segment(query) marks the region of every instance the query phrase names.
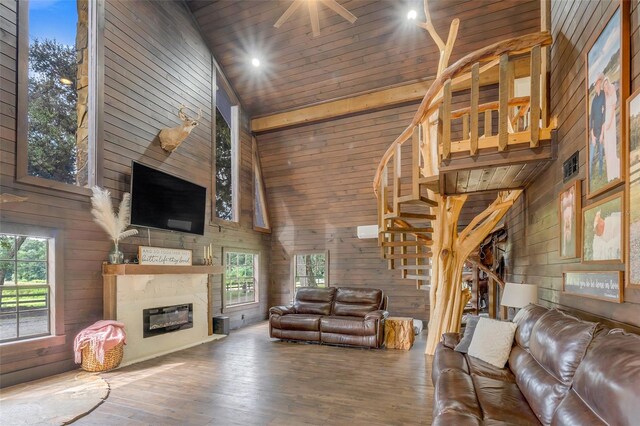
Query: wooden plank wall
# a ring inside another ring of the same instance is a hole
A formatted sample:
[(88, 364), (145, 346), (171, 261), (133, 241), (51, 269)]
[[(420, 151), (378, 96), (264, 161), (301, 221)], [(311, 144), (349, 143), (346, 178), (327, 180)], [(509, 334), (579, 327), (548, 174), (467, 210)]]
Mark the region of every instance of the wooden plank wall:
[(387, 271), (387, 262), (383, 260), (375, 239), (358, 240), (356, 233), (356, 226), (376, 224), (377, 219), (376, 200), (372, 187), (373, 175), (382, 155), (389, 145), (410, 121), (417, 106), (413, 105), (286, 130), (260, 135), (258, 140), (272, 228), (272, 254), (270, 300), (272, 304), (286, 304), (292, 300), (291, 258), (295, 251), (312, 250), (330, 250), (330, 285), (381, 288), (389, 297), (389, 309), (392, 314), (428, 319), (428, 291), (416, 290), (414, 281), (400, 279), (400, 271)]
[[(118, 200), (129, 187), (131, 161), (136, 160), (209, 188), (207, 197), (211, 197), (211, 56), (184, 3), (179, 2), (129, 1), (110, 1), (106, 3), (104, 42), (104, 185)], [(2, 386), (72, 368), (72, 342), (77, 331), (102, 318), (102, 288), (101, 265), (112, 247), (104, 232), (91, 221), (89, 197), (15, 183), (16, 27), (16, 0), (1, 0), (2, 54), (1, 142), (0, 146), (2, 191), (29, 197), (25, 203), (2, 205), (0, 221), (55, 227), (64, 231), (65, 315), (66, 343), (60, 346), (1, 357)], [(154, 230), (150, 234), (151, 246), (193, 248), (195, 262), (201, 262), (204, 244), (214, 243), (215, 263), (221, 263), (222, 247), (244, 248), (260, 251), (263, 268), (259, 274), (263, 295), (269, 280), (270, 236), (252, 230), (252, 152), (247, 116), (241, 116), (241, 209), (240, 224), (207, 225), (204, 237)], [(181, 102), (203, 110), (203, 118), (186, 141), (172, 154), (165, 153), (159, 146), (156, 135), (160, 128), (178, 125), (177, 108)], [(267, 298), (265, 294), (258, 305), (230, 313), (232, 329), (266, 318)], [(121, 246), (127, 257), (136, 254), (138, 245), (148, 245), (148, 230), (140, 229), (140, 237), (127, 239)], [(220, 314), (222, 306), (221, 276), (214, 277), (214, 314)], [(207, 217), (212, 213), (208, 202)]]
[[(625, 303), (619, 304), (562, 294), (562, 272), (569, 270), (624, 270), (624, 265), (582, 265), (579, 259), (559, 260), (558, 198), (560, 191), (571, 183), (562, 183), (562, 163), (578, 149), (580, 170), (577, 179), (582, 179), (583, 207), (603, 198), (603, 195), (587, 202), (585, 178), (586, 169), (586, 112), (585, 65), (584, 56), (590, 47), (590, 42), (605, 26), (607, 17), (619, 3), (615, 1), (583, 2), (552, 0), (551, 5), (552, 28), (554, 43), (551, 49), (551, 113), (558, 116), (558, 158), (527, 190), (507, 217), (509, 236), (507, 260), (507, 279), (519, 282), (536, 283), (539, 287), (540, 303), (549, 306), (558, 306), (583, 311), (632, 325), (640, 325), (640, 290), (625, 289)], [(631, 7), (631, 91), (636, 90), (640, 85), (640, 37), (639, 26), (640, 8), (637, 0), (633, 0)], [(620, 186), (604, 195), (605, 196), (622, 191), (624, 187)]]

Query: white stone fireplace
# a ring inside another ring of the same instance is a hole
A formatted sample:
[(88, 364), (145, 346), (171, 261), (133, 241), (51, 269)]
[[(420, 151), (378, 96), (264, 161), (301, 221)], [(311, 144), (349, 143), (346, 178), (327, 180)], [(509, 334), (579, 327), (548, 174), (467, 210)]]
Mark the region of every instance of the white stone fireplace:
[[(105, 298), (104, 303), (105, 319), (114, 319), (124, 323), (127, 336), (127, 344), (124, 349), (124, 357), (121, 366), (127, 365), (183, 349), (222, 337), (212, 333), (211, 318), (211, 302), (209, 280), (209, 274), (218, 273), (218, 267), (206, 266), (154, 266), (132, 265), (106, 265), (103, 269)], [(143, 312), (145, 309), (192, 304), (192, 327), (144, 338)]]

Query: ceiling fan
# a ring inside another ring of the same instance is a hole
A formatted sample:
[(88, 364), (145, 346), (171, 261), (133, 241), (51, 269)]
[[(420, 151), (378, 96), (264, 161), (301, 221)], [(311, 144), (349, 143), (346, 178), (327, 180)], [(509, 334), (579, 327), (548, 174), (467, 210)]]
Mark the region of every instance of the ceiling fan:
[(320, 35), (320, 28), (318, 12), (318, 3), (322, 3), (327, 7), (344, 18), (346, 20), (353, 24), (356, 21), (357, 17), (351, 13), (345, 8), (339, 4), (336, 0), (295, 0), (281, 16), (274, 25), (275, 28), (280, 28), (295, 12), (303, 3), (307, 3), (309, 11), (313, 37)]

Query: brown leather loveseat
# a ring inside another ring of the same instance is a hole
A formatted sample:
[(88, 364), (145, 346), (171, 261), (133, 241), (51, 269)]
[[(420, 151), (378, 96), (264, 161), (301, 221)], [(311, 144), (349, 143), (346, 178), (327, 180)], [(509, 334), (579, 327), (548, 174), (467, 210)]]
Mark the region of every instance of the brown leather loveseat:
[(273, 338), (341, 345), (357, 346), (371, 348), (380, 348), (384, 340), (384, 321), (388, 314), (386, 310), (386, 298), (381, 290), (343, 287), (315, 288), (298, 288), (293, 305), (272, 307), (269, 311), (269, 322), (270, 336)]
[(600, 324), (581, 320), (554, 309), (550, 309), (530, 304), (513, 318), (517, 326), (514, 345), (511, 350), (507, 366), (502, 370), (478, 359), (452, 350), (460, 339), (460, 335), (452, 333), (444, 334), (433, 359), (432, 378), (435, 387), (434, 400), (434, 425), (495, 425), (499, 424), (528, 425), (640, 425), (640, 336), (617, 329), (609, 330)]

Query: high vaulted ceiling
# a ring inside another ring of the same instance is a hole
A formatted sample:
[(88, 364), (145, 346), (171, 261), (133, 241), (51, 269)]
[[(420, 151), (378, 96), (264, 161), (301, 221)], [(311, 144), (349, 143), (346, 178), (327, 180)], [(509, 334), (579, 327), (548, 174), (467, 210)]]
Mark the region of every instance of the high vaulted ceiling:
[[(268, 114), (384, 88), (427, 79), (435, 74), (438, 59), (436, 46), (425, 31), (410, 23), (406, 16), (411, 4), (418, 12), (418, 20), (425, 21), (421, 0), (337, 0), (358, 18), (353, 25), (318, 1), (320, 35), (313, 38), (308, 8), (300, 7), (279, 29), (272, 26), (291, 4), (293, 0), (188, 0), (189, 5), (217, 61), (239, 97), (244, 109), (252, 116)], [(468, 53), (507, 37), (539, 31), (539, 0), (430, 0), (430, 11), (435, 25), (444, 40), (452, 18), (459, 17), (461, 23), (451, 63)], [(259, 57), (263, 65), (258, 69), (250, 65), (251, 57)]]

